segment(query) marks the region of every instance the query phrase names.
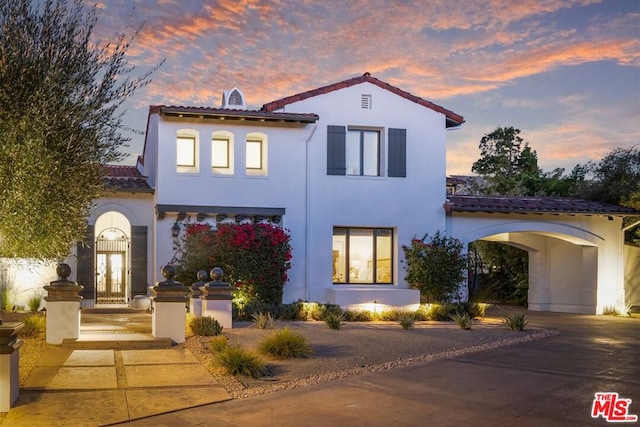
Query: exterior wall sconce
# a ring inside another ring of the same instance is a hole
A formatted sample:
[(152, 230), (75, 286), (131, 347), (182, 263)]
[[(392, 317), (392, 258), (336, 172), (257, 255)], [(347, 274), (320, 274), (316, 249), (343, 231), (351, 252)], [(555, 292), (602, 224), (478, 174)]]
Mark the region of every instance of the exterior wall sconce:
[(177, 221), (176, 221), (172, 227), (171, 229), (172, 237), (176, 238), (177, 237), (179, 236), (180, 232), (180, 226)]

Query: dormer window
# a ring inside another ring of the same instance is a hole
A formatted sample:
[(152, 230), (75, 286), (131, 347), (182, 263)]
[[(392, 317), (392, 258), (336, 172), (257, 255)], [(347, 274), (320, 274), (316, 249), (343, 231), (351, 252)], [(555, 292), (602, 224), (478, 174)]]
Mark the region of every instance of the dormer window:
[(246, 109), (245, 99), (241, 91), (236, 88), (231, 89), (231, 90), (223, 92), (222, 103), (222, 108), (229, 109)]

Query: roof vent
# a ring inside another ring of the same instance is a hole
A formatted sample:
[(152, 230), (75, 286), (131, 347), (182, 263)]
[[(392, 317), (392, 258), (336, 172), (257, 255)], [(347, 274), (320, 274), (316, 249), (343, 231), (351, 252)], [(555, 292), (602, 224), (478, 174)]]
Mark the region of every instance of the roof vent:
[(236, 88), (234, 88), (228, 91), (223, 91), (222, 100), (222, 108), (227, 109), (232, 109), (245, 110), (246, 106), (244, 97), (241, 91)]
[(368, 95), (364, 94), (362, 95), (361, 96), (361, 108), (364, 109), (372, 109), (372, 95)]

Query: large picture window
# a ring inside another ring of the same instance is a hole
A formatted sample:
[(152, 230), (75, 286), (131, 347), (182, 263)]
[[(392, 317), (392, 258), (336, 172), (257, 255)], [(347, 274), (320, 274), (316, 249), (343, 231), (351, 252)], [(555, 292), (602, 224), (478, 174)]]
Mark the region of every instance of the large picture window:
[(379, 176), (379, 155), (380, 151), (379, 136), (379, 132), (371, 130), (354, 130), (350, 129), (347, 133), (346, 140), (346, 175), (375, 176)]
[(335, 227), (333, 231), (333, 283), (342, 284), (391, 284), (393, 276), (393, 230), (388, 228), (353, 228)]

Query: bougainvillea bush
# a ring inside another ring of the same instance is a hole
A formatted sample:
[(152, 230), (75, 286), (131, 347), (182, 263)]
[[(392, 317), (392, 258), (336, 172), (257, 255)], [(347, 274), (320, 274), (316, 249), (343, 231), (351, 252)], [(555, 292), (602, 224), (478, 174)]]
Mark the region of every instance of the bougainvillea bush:
[(405, 278), (412, 288), (420, 289), (422, 299), (426, 302), (451, 302), (458, 293), (460, 284), (464, 281), (467, 265), (467, 260), (462, 243), (457, 239), (443, 235), (438, 231), (431, 238), (427, 232), (421, 239), (414, 237), (409, 245), (402, 245), (405, 257), (407, 275)]
[(282, 303), (283, 289), (288, 279), (288, 271), (291, 266), (291, 254), (290, 237), (286, 230), (272, 224), (261, 223), (255, 224), (232, 224), (219, 224), (216, 230), (206, 224), (196, 224), (185, 227), (186, 231), (177, 245), (177, 255), (175, 261), (178, 279), (188, 284), (196, 280), (197, 271), (202, 270), (210, 271), (213, 267), (221, 267), (224, 271), (224, 280), (237, 288), (235, 298), (244, 302), (257, 301), (263, 303)]
[(172, 263), (176, 269), (176, 274), (175, 279), (188, 286), (197, 281), (197, 272), (203, 270), (210, 272), (213, 267), (212, 257), (215, 252), (214, 246), (215, 240), (215, 231), (212, 226), (208, 224), (192, 223), (187, 223), (184, 227), (185, 232), (174, 242), (174, 249), (176, 252)]

